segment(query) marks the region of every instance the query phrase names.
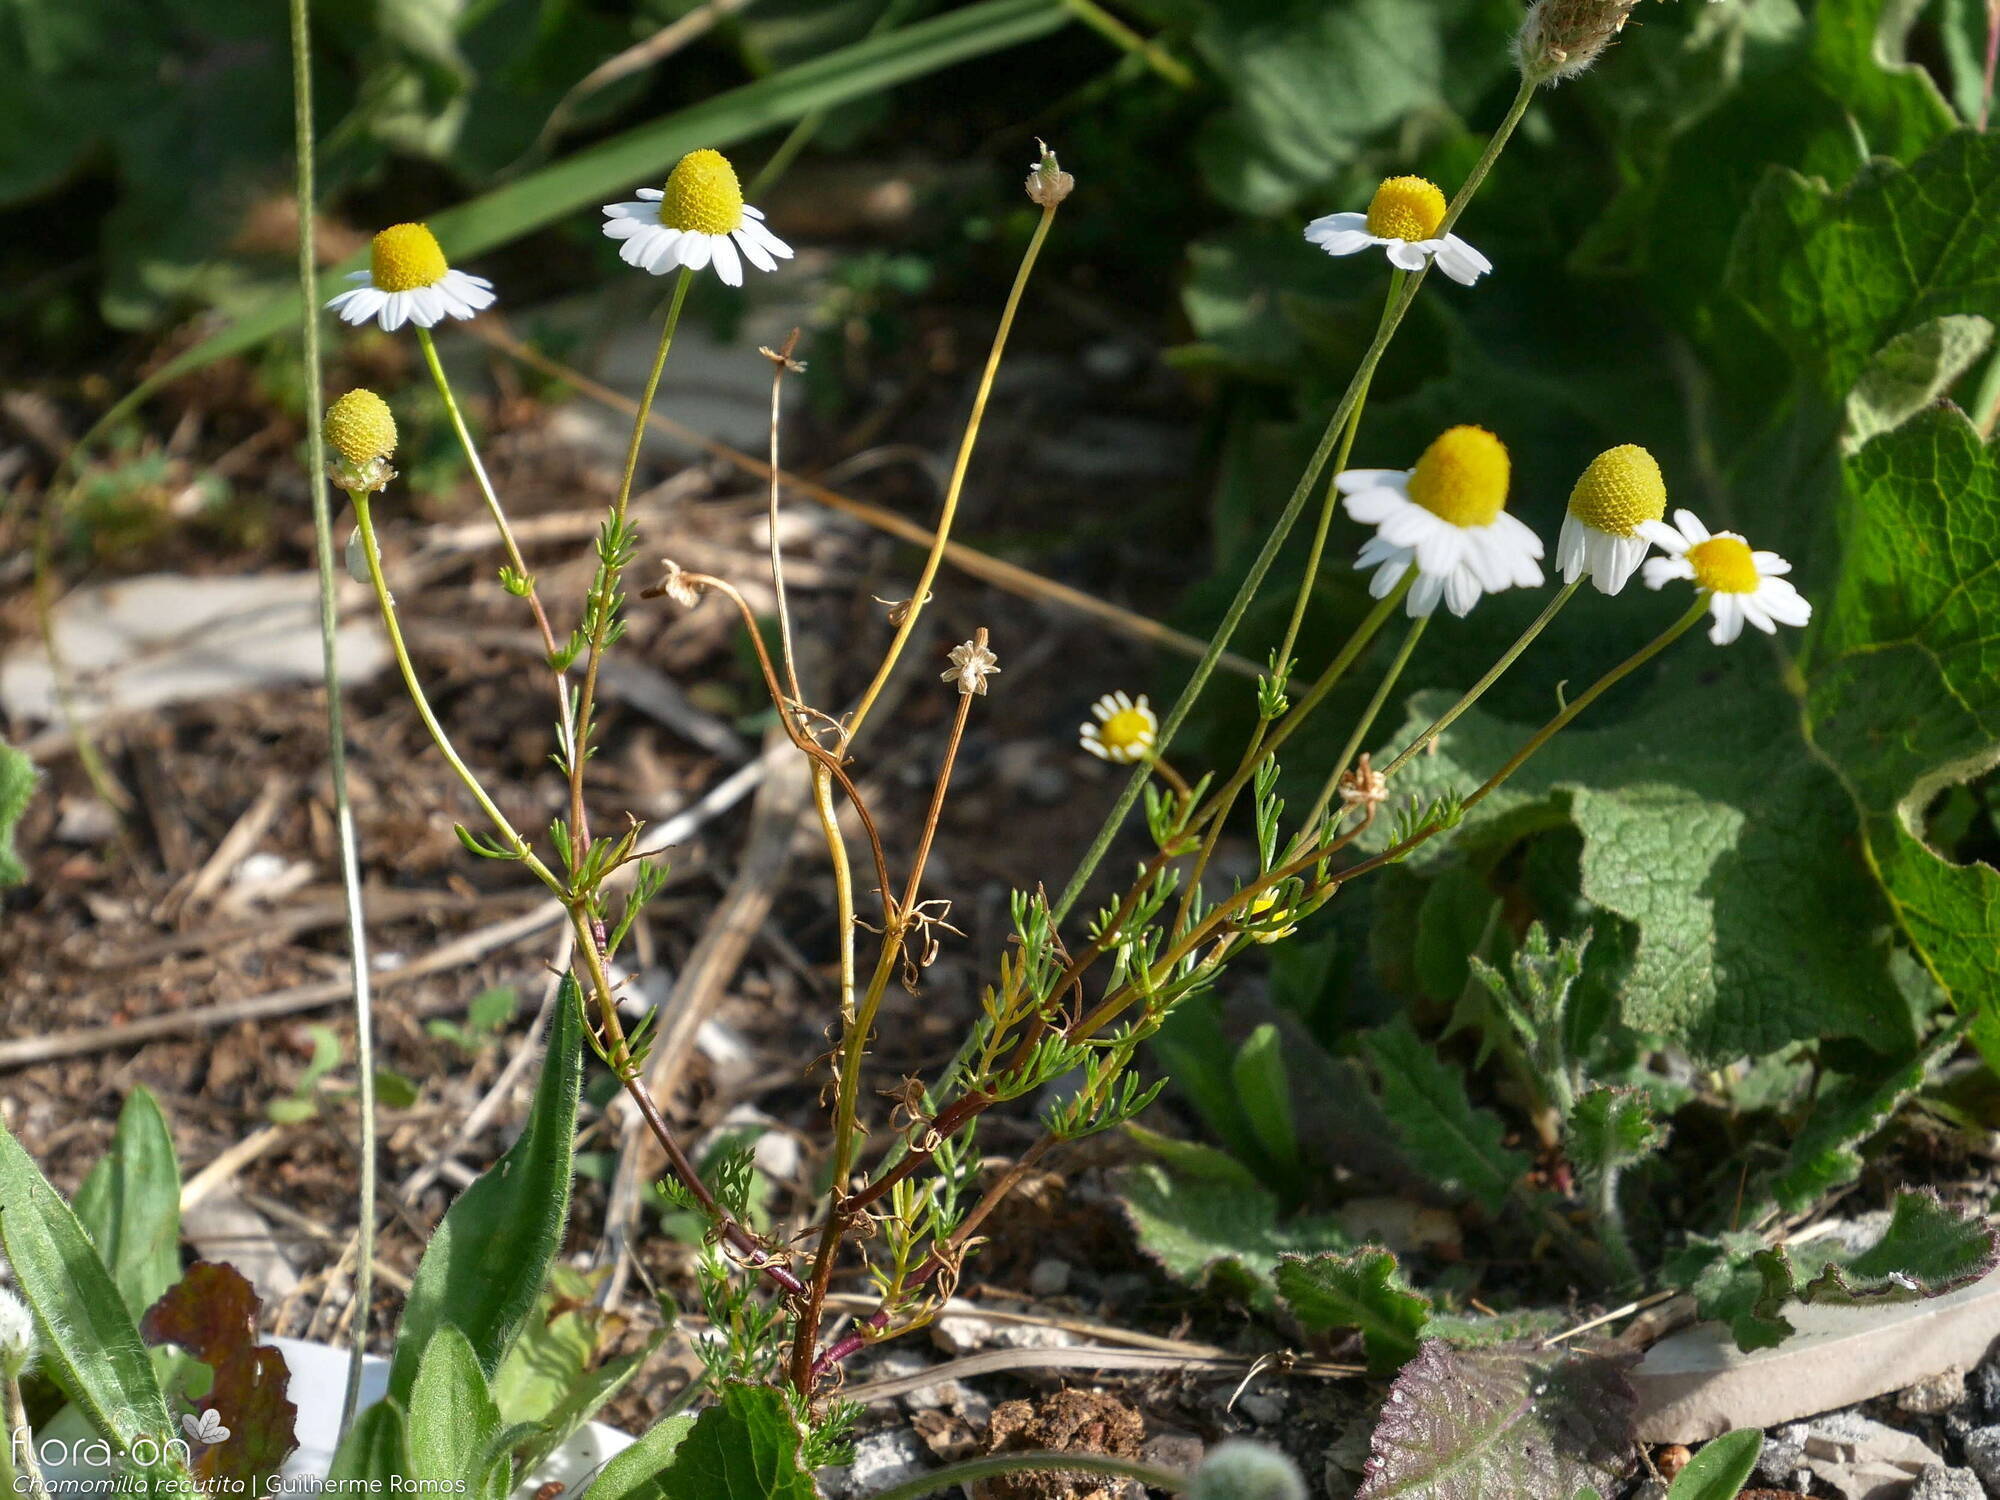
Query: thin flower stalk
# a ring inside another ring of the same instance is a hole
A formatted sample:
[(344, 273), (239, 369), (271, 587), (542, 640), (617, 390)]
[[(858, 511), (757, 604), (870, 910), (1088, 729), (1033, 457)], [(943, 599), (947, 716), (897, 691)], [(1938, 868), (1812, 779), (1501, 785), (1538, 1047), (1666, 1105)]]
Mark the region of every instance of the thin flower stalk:
[(372, 995), (356, 826), (348, 791), (343, 702), (337, 662), (338, 574), (327, 473), (326, 445), (321, 423), (323, 380), (318, 324), (317, 266), (313, 236), (315, 152), (312, 118), (310, 31), (306, 0), (290, 0), (289, 13), (294, 102), (295, 199), (298, 205), (298, 273), (302, 298), (301, 329), (307, 402), (307, 461), (314, 530), (323, 675), (326, 693), (328, 771), (332, 792), (345, 912), (355, 1019), (359, 1170), (357, 1184), (358, 1216), (353, 1298), (355, 1312), (338, 1432), (344, 1438), (357, 1412), (370, 1322), (378, 1168)]
[(1513, 664), (1585, 582), (1579, 578), (1560, 588), (1537, 617), (1468, 691), (1381, 770), (1384, 776), (1391, 776), (1417, 754), (1421, 752), (1482, 697)]
[(1053, 223), (1060, 202), (1053, 200), (1045, 204), (1018, 268), (994, 336), (954, 462), (931, 545), (906, 610), (880, 665), (849, 719), (846, 732), (848, 744), (856, 738), (885, 687), (917, 625), (935, 583), (956, 516), (962, 489), (1005, 349), (1030, 278)]
[(1357, 719), (1314, 804), (1304, 820), (1305, 828), (1315, 828), (1328, 812), (1339, 793), (1340, 785), (1407, 664), (1432, 617), (1420, 616), (1411, 621), (1403, 641), (1362, 713)]
[[(583, 678), (574, 712), (568, 768), (574, 835), (579, 862), (589, 848), (583, 825), (583, 779), (590, 752), (596, 690), (603, 652), (612, 630), (623, 564), (614, 545), (601, 560), (593, 585)], [(657, 350), (636, 412), (617, 495), (606, 528), (608, 540), (615, 544), (623, 540), (633, 484), (650, 412), (694, 273), (685, 267), (677, 278)]]

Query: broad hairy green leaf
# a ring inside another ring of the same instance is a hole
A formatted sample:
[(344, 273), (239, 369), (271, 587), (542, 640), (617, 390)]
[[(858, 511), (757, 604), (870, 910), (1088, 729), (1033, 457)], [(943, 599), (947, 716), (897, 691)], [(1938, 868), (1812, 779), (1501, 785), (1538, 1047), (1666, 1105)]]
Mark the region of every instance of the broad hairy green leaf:
[[(1880, 1003), (1893, 989), (1885, 931), (1889, 916), (1854, 846), (1853, 821), (1833, 774), (1801, 751), (1797, 707), (1749, 649), (1720, 651), (1695, 633), (1678, 644), (1631, 717), (1597, 726), (1588, 717), (1556, 737), (1438, 845), (1455, 842), (1494, 850), (1553, 823), (1569, 822), (1581, 833), (1580, 892), (1587, 901), (1636, 925), (1637, 951), (1619, 989), (1624, 1023), (1675, 1040), (1705, 1058), (1762, 1054), (1807, 1037), (1853, 1036), (1892, 1056), (1915, 1043), (1907, 1008)], [(1439, 753), (1416, 758), (1399, 774), (1402, 790), (1417, 796), (1474, 788), (1508, 759), (1533, 730), (1493, 719), (1475, 707), (1439, 738)], [(1406, 743), (1453, 701), (1447, 692), (1412, 696), (1404, 727), (1390, 743)]]
[(35, 768), (27, 755), (0, 740), (0, 888), (21, 884), (28, 877), (14, 844), (15, 830), (26, 809), (37, 779)]
[(704, 1409), (695, 1419), (671, 1418), (609, 1464), (588, 1492), (592, 1500), (817, 1500), (813, 1479), (800, 1464), (802, 1434), (782, 1394), (771, 1388), (731, 1382), (724, 1385), (719, 1402)]
[(1655, 1119), (1649, 1097), (1638, 1089), (1597, 1085), (1579, 1096), (1565, 1124), (1564, 1144), (1571, 1161), (1586, 1178), (1595, 1178), (1636, 1164), (1657, 1152), (1665, 1143), (1665, 1132)]
[(484, 1372), (494, 1372), (538, 1300), (561, 1242), (570, 1202), (575, 1125), (583, 1057), (579, 993), (573, 976), (565, 976), (553, 1011), (549, 1039), (531, 1112), (520, 1137), (501, 1159), (456, 1199), (435, 1231), (416, 1272), (398, 1332), (388, 1394), (409, 1409), (421, 1365), (433, 1337), (451, 1326), (468, 1342)]
[(1900, 926), (1933, 976), (1960, 1009), (1977, 1014), (1972, 1035), (1990, 1061), (2000, 1060), (2000, 993), (1993, 984), (1993, 954), (2000, 949), (2000, 873), (1985, 864), (1951, 864), (1926, 842), (1926, 813), (1941, 791), (2000, 765), (2000, 639), (1991, 628), (1996, 592), (2000, 592), (2000, 458), (1957, 411), (1938, 408), (1866, 446), (1845, 465), (1844, 559), (1831, 599), (1823, 601), (1808, 670), (1806, 717), (1813, 744), (1836, 770), (1863, 817), (1868, 855)]
[(1281, 1298), (1305, 1327), (1316, 1332), (1352, 1327), (1361, 1330), (1370, 1366), (1379, 1373), (1397, 1368), (1415, 1353), (1432, 1309), (1429, 1299), (1412, 1290), (1402, 1276), (1394, 1254), (1385, 1249), (1369, 1245), (1349, 1255), (1326, 1253), (1310, 1257), (1288, 1254), (1277, 1264), (1276, 1281)]
[(1608, 1493), (1629, 1462), (1635, 1399), (1622, 1371), (1629, 1358), (1573, 1349), (1542, 1350), (1531, 1344), (1463, 1350), (1429, 1339), (1397, 1377), (1371, 1440), (1369, 1470), (1356, 1500), (1489, 1500), (1496, 1496), (1568, 1496), (1587, 1486)]
[(1840, 192), (1789, 171), (1772, 172), (1737, 234), (1727, 279), (1744, 304), (1818, 383), (1828, 401), (1842, 403), (1885, 343), (1941, 316), (1969, 314), (2000, 322), (2000, 281), (1991, 270), (2000, 251), (2000, 139), (1961, 129), (1941, 139), (1907, 167), (1885, 158), (1870, 160)]
[(410, 1478), (438, 1485), (447, 1493), (478, 1494), (483, 1490), (488, 1446), (501, 1429), (501, 1416), (495, 1405), (478, 1354), (457, 1327), (446, 1324), (428, 1340), (410, 1398), (407, 1427)]
[(1877, 351), (1846, 396), (1841, 444), (1843, 453), (1851, 455), (1871, 440), (1895, 429), (1949, 393), (1956, 381), (1984, 355), (1992, 341), (1993, 325), (1985, 318), (1965, 313), (1937, 317), (1893, 338)]
[(1827, 1238), (1796, 1246), (1766, 1247), (1756, 1234), (1736, 1232), (1697, 1241), (1669, 1259), (1663, 1271), (1666, 1281), (1694, 1294), (1700, 1315), (1728, 1323), (1739, 1347), (1746, 1351), (1778, 1345), (1795, 1331), (1783, 1310), (1793, 1302), (1851, 1306), (1914, 1301), (1941, 1295), (1971, 1283), (2000, 1263), (2000, 1236), (1985, 1218), (1951, 1209), (1929, 1190), (1898, 1193), (1886, 1228), (1874, 1244), (1856, 1253)]
[[(385, 1398), (361, 1410), (335, 1456), (328, 1473), (329, 1486), (348, 1485), (347, 1493), (387, 1493), (394, 1479), (410, 1474), (407, 1431), (401, 1404)], [(334, 1487), (333, 1493), (344, 1492)]]
[(1667, 1500), (1735, 1500), (1751, 1477), (1762, 1448), (1763, 1432), (1754, 1428), (1741, 1428), (1706, 1443), (1674, 1479), (1667, 1493)]
[(1213, 1282), (1226, 1292), (1258, 1306), (1271, 1305), (1272, 1276), (1281, 1254), (1290, 1251), (1309, 1253), (1346, 1247), (1347, 1238), (1330, 1220), (1304, 1216), (1280, 1223), (1276, 1198), (1243, 1165), (1219, 1150), (1163, 1137), (1133, 1124), (1125, 1129), (1158, 1158), (1129, 1169), (1119, 1178), (1118, 1193), (1143, 1249), (1173, 1277), (1198, 1287)]
[(157, 1445), (175, 1434), (148, 1354), (117, 1286), (80, 1222), (43, 1176), (13, 1134), (0, 1123), (0, 1246), (12, 1268), (16, 1287), (33, 1312), (44, 1352), (44, 1367), (98, 1433), (122, 1452), (143, 1438)]
[(1267, 1022), (1251, 1032), (1237, 1052), (1230, 1071), (1237, 1096), (1260, 1145), (1282, 1174), (1296, 1174), (1299, 1169), (1299, 1142), (1291, 1107), (1291, 1093), (1278, 1026)]
[(127, 1096), (109, 1151), (87, 1174), (74, 1199), (75, 1214), (91, 1237), (116, 1284), (135, 1322), (181, 1277), (179, 1242), (181, 1180), (171, 1134), (154, 1094), (140, 1084)]
[(527, 1435), (514, 1446), (520, 1471), (532, 1471), (591, 1418), (631, 1378), (664, 1338), (666, 1329), (657, 1329), (639, 1350), (599, 1363), (609, 1332), (606, 1313), (592, 1300), (598, 1278), (558, 1264), (536, 1309), (502, 1361), (490, 1387), (503, 1424), (525, 1427)]
[(1497, 1117), (1470, 1104), (1460, 1072), (1440, 1059), (1405, 1021), (1400, 1020), (1365, 1034), (1362, 1045), (1380, 1077), (1382, 1106), (1397, 1128), (1401, 1145), (1411, 1164), (1440, 1185), (1469, 1195), (1491, 1214), (1498, 1214), (1529, 1166), (1527, 1157), (1503, 1145), (1503, 1125)]

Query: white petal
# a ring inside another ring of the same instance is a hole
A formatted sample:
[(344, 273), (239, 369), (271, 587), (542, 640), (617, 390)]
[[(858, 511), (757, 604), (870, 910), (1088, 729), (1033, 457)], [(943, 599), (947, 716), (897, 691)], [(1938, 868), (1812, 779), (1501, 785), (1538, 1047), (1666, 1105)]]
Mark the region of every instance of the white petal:
[(737, 233), (755, 240), (770, 254), (777, 259), (791, 259), (794, 253), (792, 247), (772, 233), (766, 225), (755, 220), (746, 219), (738, 227)]
[(677, 259), (684, 268), (697, 271), (708, 267), (713, 251), (713, 237), (706, 234), (690, 231), (683, 234), (677, 248)]
[(1309, 229), (1306, 235), (1307, 239), (1331, 256), (1345, 256), (1360, 252), (1379, 242), (1374, 237), (1359, 231), (1326, 231), (1316, 234)]
[(1675, 525), (1691, 546), (1711, 539), (1711, 534), (1703, 524), (1691, 511), (1684, 509), (1677, 509), (1674, 515)]
[(1465, 540), (1462, 571), (1469, 571), (1484, 590), (1496, 592), (1509, 587), (1513, 577), (1514, 559), (1506, 545), (1488, 528), (1467, 528), (1462, 533)]
[(656, 203), (663, 199), (664, 193), (663, 189), (651, 188), (640, 188), (635, 190), (636, 196), (641, 199)]
[(1491, 269), (1490, 263), (1452, 236), (1443, 241), (1435, 242), (1434, 262), (1443, 273), (1459, 284), (1468, 286), (1473, 285), (1484, 272)]
[(1364, 491), (1385, 487), (1404, 490), (1412, 471), (1381, 469), (1349, 469), (1336, 474), (1334, 481), (1337, 489), (1344, 494), (1354, 494)]
[(1370, 581), (1369, 591), (1372, 597), (1379, 599), (1388, 596), (1400, 582), (1409, 569), (1412, 556), (1405, 551), (1398, 551), (1380, 564)]
[(357, 284), (372, 284), (372, 273), (368, 268), (348, 273), (346, 279)]
[(690, 236), (685, 232), (661, 226), (637, 262), (643, 269), (652, 274), (662, 275), (681, 261), (683, 247)]
[(1451, 573), (1461, 566), (1470, 548), (1466, 534), (1458, 528), (1445, 524), (1440, 524), (1422, 535), (1414, 544), (1417, 556), (1417, 564), (1421, 572), (1442, 576)]
[(1481, 595), (1481, 582), (1469, 568), (1460, 568), (1452, 572), (1445, 580), (1445, 597), (1447, 605), (1455, 616), (1463, 618), (1478, 601)]
[(1648, 588), (1658, 590), (1671, 581), (1679, 579), (1693, 579), (1693, 568), (1684, 558), (1666, 557), (1656, 557), (1645, 561), (1642, 570), (1642, 578)]
[(1600, 561), (1593, 569), (1593, 584), (1603, 593), (1614, 596), (1621, 591), (1646, 555), (1649, 545), (1643, 537), (1607, 538)]
[(1351, 519), (1366, 525), (1378, 525), (1388, 517), (1412, 506), (1403, 490), (1382, 487), (1345, 495), (1342, 505)]
[(659, 210), (657, 202), (639, 201), (626, 201), (602, 205), (602, 212), (611, 218), (626, 218), (659, 223)]
[(1752, 559), (1760, 575), (1764, 577), (1780, 576), (1791, 572), (1792, 566), (1789, 562), (1774, 552), (1760, 550), (1752, 552)]
[(1591, 550), (1588, 545), (1587, 534), (1589, 530), (1572, 515), (1566, 515), (1559, 533), (1556, 558), (1565, 584), (1573, 583), (1583, 572), (1590, 559)]
[(1737, 598), (1733, 595), (1718, 593), (1711, 596), (1710, 608), (1713, 622), (1709, 635), (1710, 640), (1717, 645), (1726, 645), (1735, 641), (1740, 634), (1743, 621)]
[(1774, 621), (1760, 605), (1755, 595), (1738, 595), (1738, 606), (1747, 622), (1767, 634), (1776, 635), (1776, 625)]
[(380, 326), (386, 331), (393, 332), (412, 316), (415, 310), (410, 292), (388, 293), (379, 320)]
[(1359, 568), (1369, 568), (1391, 559), (1396, 559), (1405, 565), (1415, 556), (1408, 548), (1398, 547), (1378, 536), (1372, 536), (1365, 542), (1359, 552), (1354, 567)]
[(725, 285), (739, 288), (743, 282), (743, 272), (742, 261), (734, 241), (729, 234), (713, 236), (711, 243), (714, 268)]
[(1457, 531), (1421, 505), (1406, 503), (1384, 518), (1378, 525), (1379, 534), (1397, 546), (1417, 547), (1421, 539), (1439, 530)]
[(1754, 595), (1759, 604), (1775, 621), (1800, 628), (1810, 622), (1812, 610), (1810, 602), (1782, 580), (1767, 580)]
[(1413, 272), (1422, 270), (1428, 262), (1428, 255), (1413, 242), (1397, 239), (1378, 242), (1385, 244), (1387, 256), (1391, 264), (1403, 270)]
[(765, 218), (763, 211), (746, 203), (742, 208), (742, 212), (746, 215), (754, 219), (761, 220)]
[(1315, 218), (1305, 226), (1304, 232), (1306, 239), (1318, 242), (1325, 234), (1365, 232), (1366, 214), (1361, 212), (1339, 212)]
[(1513, 546), (1528, 557), (1538, 559), (1543, 556), (1544, 547), (1538, 534), (1510, 512), (1502, 511), (1491, 524), (1491, 529), (1507, 537)]
[(756, 268), (767, 273), (775, 271), (777, 263), (767, 250), (758, 242), (739, 228), (731, 234), (744, 257)]
[(1683, 555), (1689, 548), (1689, 540), (1671, 526), (1663, 522), (1654, 520), (1645, 520), (1635, 523), (1634, 530), (1641, 537), (1675, 556)]
[(1444, 578), (1421, 572), (1406, 597), (1406, 608), (1409, 618), (1423, 618), (1433, 614), (1445, 591)]

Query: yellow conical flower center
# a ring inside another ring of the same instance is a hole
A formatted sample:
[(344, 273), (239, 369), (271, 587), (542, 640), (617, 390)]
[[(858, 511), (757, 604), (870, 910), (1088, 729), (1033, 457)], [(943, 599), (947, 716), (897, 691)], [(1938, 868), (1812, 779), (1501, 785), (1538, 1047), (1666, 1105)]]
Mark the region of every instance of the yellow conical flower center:
[(1446, 213), (1446, 200), (1440, 189), (1428, 180), (1413, 175), (1384, 179), (1373, 195), (1366, 216), (1366, 226), (1369, 233), (1380, 238), (1394, 238), (1409, 241), (1421, 241), (1433, 238)]
[(1105, 749), (1117, 757), (1136, 759), (1151, 745), (1155, 721), (1148, 711), (1134, 706), (1116, 711), (1098, 727), (1098, 739)]
[(1510, 460), (1504, 445), (1491, 432), (1476, 426), (1456, 426), (1441, 434), (1423, 453), (1407, 484), (1410, 499), (1453, 525), (1463, 528), (1490, 525), (1504, 509), (1510, 477)]
[(374, 236), (372, 246), (371, 281), (376, 289), (387, 292), (405, 292), (433, 285), (446, 275), (448, 265), (438, 241), (424, 224), (405, 223), (388, 227)]
[(1614, 537), (1632, 537), (1637, 522), (1662, 519), (1667, 498), (1662, 473), (1654, 457), (1642, 446), (1627, 444), (1602, 452), (1587, 467), (1574, 486), (1569, 503), (1569, 513), (1586, 526)]
[(1759, 587), (1760, 578), (1750, 547), (1740, 538), (1722, 535), (1691, 546), (1686, 555), (1694, 573), (1694, 580), (1700, 588), (1713, 592), (1752, 593)]
[(393, 414), (385, 401), (373, 391), (364, 388), (351, 390), (336, 400), (327, 410), (323, 424), (324, 439), (351, 468), (362, 468), (375, 459), (386, 459), (394, 453), (398, 436)]
[(710, 235), (726, 234), (737, 229), (742, 222), (744, 201), (740, 184), (732, 165), (718, 151), (702, 148), (683, 157), (666, 182), (659, 212), (660, 222), (670, 228)]

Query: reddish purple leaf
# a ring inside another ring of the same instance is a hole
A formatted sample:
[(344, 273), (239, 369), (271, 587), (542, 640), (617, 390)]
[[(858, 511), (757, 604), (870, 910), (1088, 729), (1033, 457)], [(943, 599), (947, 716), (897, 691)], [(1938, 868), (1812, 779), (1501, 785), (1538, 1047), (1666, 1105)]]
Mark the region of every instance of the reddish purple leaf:
[(227, 1264), (197, 1262), (148, 1310), (141, 1327), (149, 1343), (176, 1345), (211, 1368), (215, 1380), (202, 1411), (183, 1417), (183, 1436), (197, 1452), (192, 1471), (214, 1493), (259, 1494), (295, 1446), (296, 1407), (286, 1397), (289, 1371), (277, 1347), (256, 1342), (260, 1301), (242, 1274)]

